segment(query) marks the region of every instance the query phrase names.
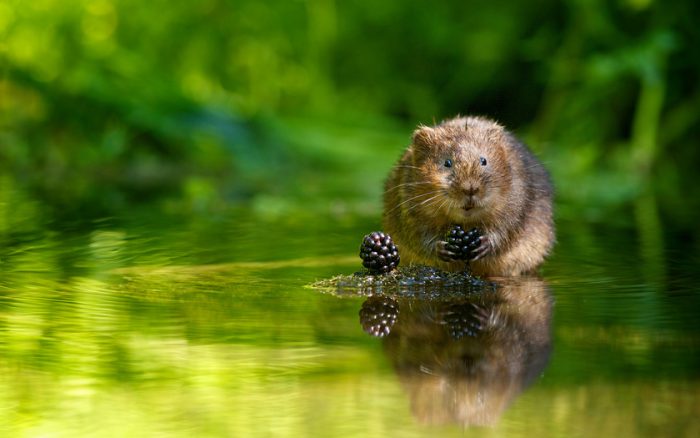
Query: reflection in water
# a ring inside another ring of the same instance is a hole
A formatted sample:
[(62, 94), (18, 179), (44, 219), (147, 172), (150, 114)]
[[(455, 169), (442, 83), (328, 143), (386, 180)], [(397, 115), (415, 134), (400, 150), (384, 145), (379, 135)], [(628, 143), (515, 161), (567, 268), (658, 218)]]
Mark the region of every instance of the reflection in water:
[(495, 424), (505, 409), (528, 384), (543, 371), (549, 359), (552, 298), (547, 286), (542, 280), (535, 278), (518, 278), (500, 282), (497, 291), (446, 300), (420, 300), (404, 298), (396, 299), (381, 295), (367, 298), (360, 311), (360, 320), (364, 330), (371, 335), (384, 338), (384, 348), (410, 398), (413, 414), (420, 422), (432, 424), (458, 423), (464, 426)]

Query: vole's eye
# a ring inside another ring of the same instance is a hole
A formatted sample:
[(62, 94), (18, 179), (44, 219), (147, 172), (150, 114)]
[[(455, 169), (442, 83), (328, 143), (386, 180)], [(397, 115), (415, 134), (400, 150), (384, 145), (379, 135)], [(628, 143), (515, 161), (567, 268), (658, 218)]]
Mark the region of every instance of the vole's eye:
[(484, 157), (480, 157), (480, 163), (482, 166), (486, 166), (487, 165), (487, 161)]
[(450, 159), (446, 159), (444, 163), (444, 167), (449, 168), (451, 168), (453, 165), (453, 161)]

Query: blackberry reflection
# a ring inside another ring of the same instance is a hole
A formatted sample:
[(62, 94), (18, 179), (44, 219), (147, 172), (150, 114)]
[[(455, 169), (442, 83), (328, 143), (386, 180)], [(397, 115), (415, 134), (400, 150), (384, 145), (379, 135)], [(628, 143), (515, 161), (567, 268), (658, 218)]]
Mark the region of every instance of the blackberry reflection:
[(552, 307), (551, 293), (545, 283), (537, 278), (514, 278), (499, 282), (496, 291), (457, 298), (424, 300), (394, 296), (375, 295), (365, 300), (360, 311), (360, 320), (363, 330), (368, 334), (382, 339), (384, 351), (390, 360), (411, 403), (412, 414), (421, 422), (428, 424), (444, 424), (455, 423), (464, 426), (494, 425), (505, 410), (525, 388), (544, 371), (549, 359), (551, 348), (550, 328)]

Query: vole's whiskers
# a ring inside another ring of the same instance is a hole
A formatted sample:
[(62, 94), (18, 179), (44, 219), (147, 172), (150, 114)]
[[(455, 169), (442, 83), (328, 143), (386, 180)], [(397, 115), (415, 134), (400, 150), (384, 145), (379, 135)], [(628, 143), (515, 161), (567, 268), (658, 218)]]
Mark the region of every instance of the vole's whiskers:
[(410, 206), (406, 211), (410, 211), (418, 207), (430, 202), (443, 194), (442, 191), (438, 190), (430, 193), (438, 193), (433, 196), (414, 205)]
[(451, 207), (451, 202), (449, 198), (448, 197), (444, 197), (446, 198), (437, 206), (436, 210), (442, 210), (446, 203), (447, 205), (448, 203), (448, 209), (452, 208)]
[(539, 164), (535, 164), (528, 166), (524, 166), (523, 169), (525, 170), (529, 170), (529, 169), (541, 167)]
[(388, 193), (393, 190), (397, 189), (401, 187), (409, 186), (413, 186), (427, 184), (431, 184), (431, 182), (427, 181), (422, 181), (420, 182), (408, 182), (396, 185), (384, 191), (384, 193)]
[(416, 199), (427, 196), (433, 195), (434, 193), (438, 193), (439, 195), (440, 190), (429, 191), (431, 192), (422, 193), (407, 199), (400, 203), (390, 210), (384, 213), (387, 214), (391, 212), (405, 204), (415, 199)]

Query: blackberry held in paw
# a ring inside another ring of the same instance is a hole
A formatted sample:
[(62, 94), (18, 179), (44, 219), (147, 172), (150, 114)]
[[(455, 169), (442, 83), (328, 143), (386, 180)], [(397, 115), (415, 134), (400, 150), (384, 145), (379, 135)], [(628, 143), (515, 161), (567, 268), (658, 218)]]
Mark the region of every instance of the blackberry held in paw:
[(467, 232), (459, 225), (454, 225), (446, 237), (443, 248), (438, 248), (438, 256), (442, 259), (447, 261), (458, 260), (474, 260), (479, 258), (480, 254), (479, 250), (482, 248), (482, 235), (478, 228), (473, 228)]
[(458, 117), (431, 127), (421, 126), (413, 134), (412, 142), (392, 170), (385, 184), (383, 221), (385, 230), (392, 235), (401, 252), (404, 262), (424, 264), (450, 271), (465, 270), (465, 262), (446, 257), (448, 242), (445, 236), (455, 224), (467, 231), (477, 227), (482, 234), (478, 249), (472, 252), (469, 268), (474, 275), (509, 276), (535, 272), (550, 252), (555, 240), (554, 224), (552, 218), (552, 199), (553, 189), (547, 171), (527, 147), (498, 123), (482, 117)]
[(386, 273), (391, 271), (398, 266), (400, 259), (397, 247), (392, 240), (390, 236), (382, 232), (372, 232), (364, 237), (360, 249), (360, 256), (363, 261), (363, 266), (368, 269), (373, 273)]

